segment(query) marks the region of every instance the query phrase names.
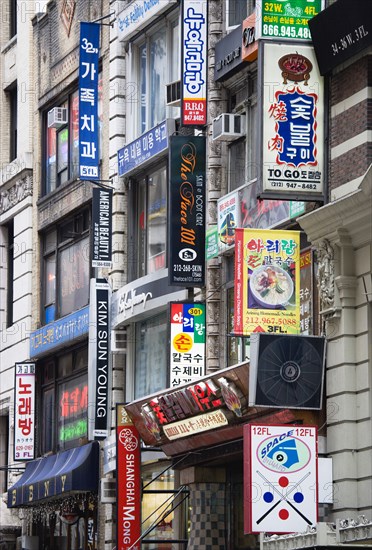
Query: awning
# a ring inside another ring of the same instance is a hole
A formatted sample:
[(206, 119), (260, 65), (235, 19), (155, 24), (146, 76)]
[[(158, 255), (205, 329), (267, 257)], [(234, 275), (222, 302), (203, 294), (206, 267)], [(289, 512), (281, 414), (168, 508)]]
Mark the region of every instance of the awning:
[(98, 492), (99, 462), (99, 442), (93, 442), (86, 445), (65, 451), (46, 457), (37, 459), (27, 463), (25, 470), (20, 478), (8, 491), (8, 508), (30, 506), (40, 501), (55, 497), (60, 497), (71, 491), (78, 492)]

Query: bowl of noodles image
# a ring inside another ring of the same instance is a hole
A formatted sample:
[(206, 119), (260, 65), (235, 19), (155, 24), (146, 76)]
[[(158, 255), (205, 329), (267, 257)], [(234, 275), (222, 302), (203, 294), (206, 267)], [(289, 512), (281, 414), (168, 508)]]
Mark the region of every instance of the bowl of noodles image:
[(265, 308), (273, 309), (279, 307), (287, 305), (292, 296), (294, 288), (294, 283), (289, 273), (280, 267), (275, 265), (263, 265), (253, 270), (250, 276), (250, 290), (253, 298), (257, 304)]

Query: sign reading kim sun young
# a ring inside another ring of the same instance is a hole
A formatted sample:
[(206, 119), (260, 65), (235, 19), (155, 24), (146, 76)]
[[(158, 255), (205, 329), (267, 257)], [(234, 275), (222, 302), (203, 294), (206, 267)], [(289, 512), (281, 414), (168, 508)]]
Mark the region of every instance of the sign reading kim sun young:
[(206, 174), (206, 138), (202, 136), (179, 136), (170, 137), (169, 202), (168, 231), (169, 237), (169, 266), (168, 270), (169, 282), (170, 286), (204, 286), (205, 276), (205, 220)]
[(130, 418), (123, 405), (119, 404), (116, 407), (116, 414), (117, 418), (116, 427), (116, 441), (117, 451), (116, 453), (117, 461), (116, 465), (117, 477), (117, 548), (121, 550), (140, 550), (141, 520), (141, 508), (140, 437), (136, 428)]
[(244, 533), (258, 533), (262, 532), (279, 533), (305, 532), (308, 528), (316, 526), (318, 508), (317, 449), (317, 428), (310, 426), (286, 425), (260, 425), (246, 424), (243, 429), (244, 461)]
[(14, 461), (22, 461), (31, 460), (34, 458), (35, 430), (35, 363), (15, 363), (15, 395), (14, 418)]
[(207, 0), (183, 0), (182, 5), (182, 39), (181, 43), (182, 59), (181, 82), (181, 125), (204, 126), (207, 122), (207, 30), (208, 4)]
[(191, 382), (205, 376), (205, 344), (206, 340), (205, 317), (205, 303), (189, 303), (175, 302), (170, 304), (170, 386), (174, 387)]
[(94, 188), (92, 202), (92, 267), (112, 267), (112, 189)]
[(111, 291), (110, 286), (105, 279), (91, 279), (90, 292), (89, 335), (88, 360), (89, 365), (88, 370), (88, 390), (89, 404), (88, 408), (89, 434), (89, 439), (103, 439), (107, 437), (109, 433), (108, 419), (110, 411), (110, 388), (111, 382), (110, 359), (110, 299)]
[(248, 336), (252, 333), (259, 332), (286, 334), (298, 334), (300, 330), (300, 302), (299, 298), (300, 276), (300, 236), (299, 231), (248, 229), (237, 228), (235, 234), (235, 299), (234, 332), (238, 335)]
[(264, 92), (260, 111), (262, 116), (262, 189), (261, 198), (283, 198), (299, 200), (324, 200), (324, 109), (323, 78), (320, 74), (312, 47), (290, 44), (261, 43), (260, 68), (260, 80)]
[(80, 179), (85, 180), (95, 180), (99, 179), (99, 159), (98, 136), (98, 69), (99, 57), (100, 25), (96, 23), (81, 22), (80, 25), (80, 52), (79, 75), (79, 151)]

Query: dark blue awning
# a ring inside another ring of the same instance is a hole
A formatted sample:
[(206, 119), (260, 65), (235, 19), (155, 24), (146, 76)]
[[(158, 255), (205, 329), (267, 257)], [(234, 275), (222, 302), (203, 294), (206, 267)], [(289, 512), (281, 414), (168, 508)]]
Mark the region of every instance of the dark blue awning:
[(93, 442), (86, 445), (61, 452), (51, 456), (37, 459), (27, 463), (25, 470), (20, 478), (8, 491), (8, 508), (30, 506), (40, 501), (55, 497), (61, 497), (70, 492), (98, 492), (99, 466), (99, 442)]

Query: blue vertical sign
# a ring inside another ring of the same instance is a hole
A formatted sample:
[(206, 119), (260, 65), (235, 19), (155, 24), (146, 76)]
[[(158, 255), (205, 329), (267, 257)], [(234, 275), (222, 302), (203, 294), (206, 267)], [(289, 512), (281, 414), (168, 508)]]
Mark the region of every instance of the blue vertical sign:
[(90, 23), (84, 22), (80, 24), (80, 53), (79, 76), (79, 169), (80, 179), (87, 180), (95, 180), (99, 179), (99, 159), (98, 136), (98, 74), (99, 52), (100, 25), (96, 23)]

